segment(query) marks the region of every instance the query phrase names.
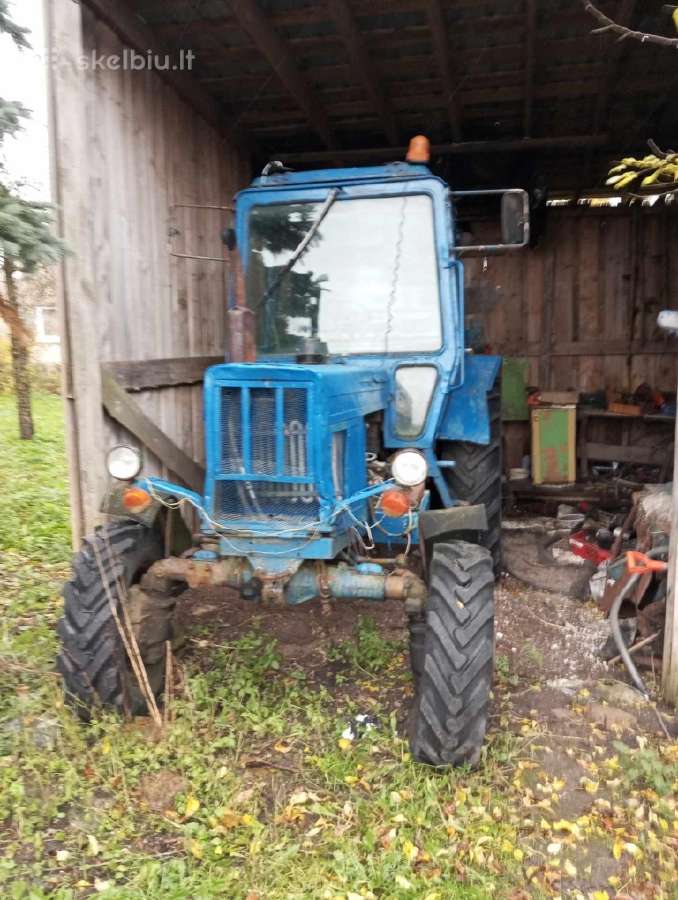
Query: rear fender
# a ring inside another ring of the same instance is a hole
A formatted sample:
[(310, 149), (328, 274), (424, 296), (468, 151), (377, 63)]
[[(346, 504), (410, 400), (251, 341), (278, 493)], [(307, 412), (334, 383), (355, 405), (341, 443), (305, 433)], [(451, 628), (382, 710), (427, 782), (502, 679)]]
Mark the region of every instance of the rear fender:
[(470, 354), (465, 358), (464, 384), (449, 393), (443, 407), (437, 435), (437, 440), (462, 441), (484, 445), (490, 444), (490, 418), (486, 395), (493, 387), (501, 369), (502, 357)]

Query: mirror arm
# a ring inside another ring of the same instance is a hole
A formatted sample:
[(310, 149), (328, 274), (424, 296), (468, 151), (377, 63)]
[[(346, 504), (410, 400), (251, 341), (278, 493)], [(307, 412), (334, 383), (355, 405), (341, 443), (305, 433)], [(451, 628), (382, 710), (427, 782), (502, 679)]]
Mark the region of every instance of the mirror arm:
[(480, 245), (461, 245), (451, 247), (452, 251), (459, 256), (466, 254), (487, 255), (497, 255), (504, 252), (524, 249), (528, 244), (530, 240), (525, 240), (519, 244), (502, 244)]

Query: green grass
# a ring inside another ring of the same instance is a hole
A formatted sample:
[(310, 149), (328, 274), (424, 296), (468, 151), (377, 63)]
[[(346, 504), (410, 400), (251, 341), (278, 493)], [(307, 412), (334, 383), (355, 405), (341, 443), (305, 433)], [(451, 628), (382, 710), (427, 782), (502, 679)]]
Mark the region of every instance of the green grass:
[[(532, 759), (544, 730), (525, 719), (509, 734), (510, 704), (490, 737), (480, 770), (435, 772), (411, 762), (401, 726), (412, 688), (401, 643), (384, 640), (369, 618), (361, 620), (354, 639), (328, 649), (328, 661), (338, 674), (334, 688), (311, 682), (305, 670), (285, 662), (272, 638), (255, 630), (218, 647), (207, 641), (186, 664), (186, 689), (174, 704), (174, 722), (158, 735), (147, 720), (125, 723), (112, 714), (99, 713), (88, 727), (80, 725), (63, 705), (60, 685), (53, 672), (62, 580), (67, 576), (70, 556), (66, 475), (60, 400), (49, 396), (35, 398), (37, 437), (31, 444), (18, 441), (12, 401), (0, 396), (0, 481), (4, 492), (0, 528), (0, 897), (75, 899), (97, 893), (106, 898), (278, 900), (444, 900), (507, 897), (528, 883), (531, 897), (553, 895), (554, 870), (545, 848), (551, 838), (538, 823), (559, 813), (541, 806), (536, 817), (527, 809), (525, 772), (548, 784), (550, 776)], [(610, 843), (626, 822), (624, 811), (581, 828)], [(351, 743), (341, 733), (357, 711), (374, 715), (379, 726)], [(646, 791), (652, 762), (646, 753), (628, 785)], [(670, 799), (657, 798), (655, 809), (663, 827), (672, 829)], [(176, 782), (155, 806), (149, 786), (170, 777)], [(511, 677), (504, 663), (499, 672), (500, 692)], [(670, 782), (672, 759), (665, 758), (661, 778)], [(565, 887), (562, 896), (588, 896)]]

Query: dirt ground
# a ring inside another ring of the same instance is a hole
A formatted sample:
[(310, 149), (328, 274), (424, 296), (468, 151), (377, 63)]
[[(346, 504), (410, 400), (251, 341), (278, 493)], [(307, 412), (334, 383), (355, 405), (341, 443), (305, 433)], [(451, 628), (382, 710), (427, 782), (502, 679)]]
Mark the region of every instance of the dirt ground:
[[(630, 688), (628, 676), (620, 663), (610, 666), (599, 653), (609, 634), (609, 626), (595, 605), (529, 587), (506, 574), (498, 583), (495, 592), (496, 673), (491, 728), (506, 727), (508, 721), (535, 720), (558, 740), (589, 741), (592, 727), (611, 740), (640, 732), (666, 737), (657, 710)], [(272, 608), (232, 595), (225, 604), (223, 595), (204, 590), (189, 592), (183, 596), (179, 616), (191, 634), (187, 655), (199, 660), (201, 650), (233, 641), (255, 628), (276, 639), (283, 658), (299, 666), (312, 681), (334, 688), (336, 665), (328, 659), (327, 649), (353, 639), (360, 619), (367, 616), (375, 621), (383, 638), (407, 643), (407, 624), (403, 608), (392, 602), (348, 601), (334, 603), (326, 613), (318, 600), (296, 607)], [(663, 709), (662, 720), (672, 738), (678, 735), (678, 719)], [(656, 686), (655, 672), (643, 673), (649, 688)], [(562, 748), (558, 748), (553, 759), (562, 759)]]
[[(490, 733), (505, 730), (519, 735), (534, 727), (540, 733), (535, 758), (542, 772), (564, 784), (560, 797), (559, 813), (567, 820), (583, 816), (594, 803), (606, 803), (603, 789), (594, 796), (581, 787), (589, 758), (594, 772), (596, 755), (613, 751), (613, 745), (620, 740), (635, 749), (641, 736), (678, 737), (678, 718), (643, 701), (629, 685), (629, 679), (620, 663), (610, 667), (599, 655), (610, 628), (595, 604), (528, 587), (507, 574), (498, 583), (495, 592), (496, 669), (490, 720)], [(327, 648), (352, 639), (362, 616), (374, 619), (383, 638), (407, 644), (407, 625), (404, 611), (398, 604), (363, 601), (336, 602), (326, 613), (318, 600), (292, 608), (269, 608), (234, 595), (225, 605), (222, 596), (205, 591), (192, 591), (183, 596), (180, 614), (192, 635), (187, 655), (199, 659), (202, 650), (236, 639), (256, 627), (277, 640), (282, 657), (301, 667), (310, 679), (344, 696), (348, 687), (335, 684), (336, 664), (328, 660)], [(610, 874), (596, 862), (596, 847), (592, 845), (582, 851), (590, 858), (578, 862), (592, 866), (592, 883), (601, 883)], [(392, 699), (404, 729), (411, 695), (411, 691)], [(657, 688), (653, 672), (643, 672), (649, 688)], [(526, 790), (539, 792), (541, 785), (530, 786), (529, 771), (525, 775)]]

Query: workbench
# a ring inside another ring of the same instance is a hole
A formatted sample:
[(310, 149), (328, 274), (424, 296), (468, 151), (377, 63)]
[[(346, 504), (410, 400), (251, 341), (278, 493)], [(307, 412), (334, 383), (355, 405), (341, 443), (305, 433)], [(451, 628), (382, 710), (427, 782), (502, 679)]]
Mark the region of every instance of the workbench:
[[(666, 415), (654, 414), (631, 416), (591, 407), (581, 407), (577, 409), (578, 436), (577, 441), (577, 453), (579, 461), (580, 477), (585, 480), (591, 476), (591, 460), (598, 462), (622, 462), (661, 466), (659, 481), (664, 482), (670, 477), (673, 457), (673, 437), (675, 426), (675, 417)], [(621, 443), (613, 444), (590, 440), (590, 427), (593, 422), (602, 420), (621, 422)], [(646, 435), (648, 429), (663, 425), (667, 435), (658, 432), (656, 443), (637, 443), (641, 425)]]

